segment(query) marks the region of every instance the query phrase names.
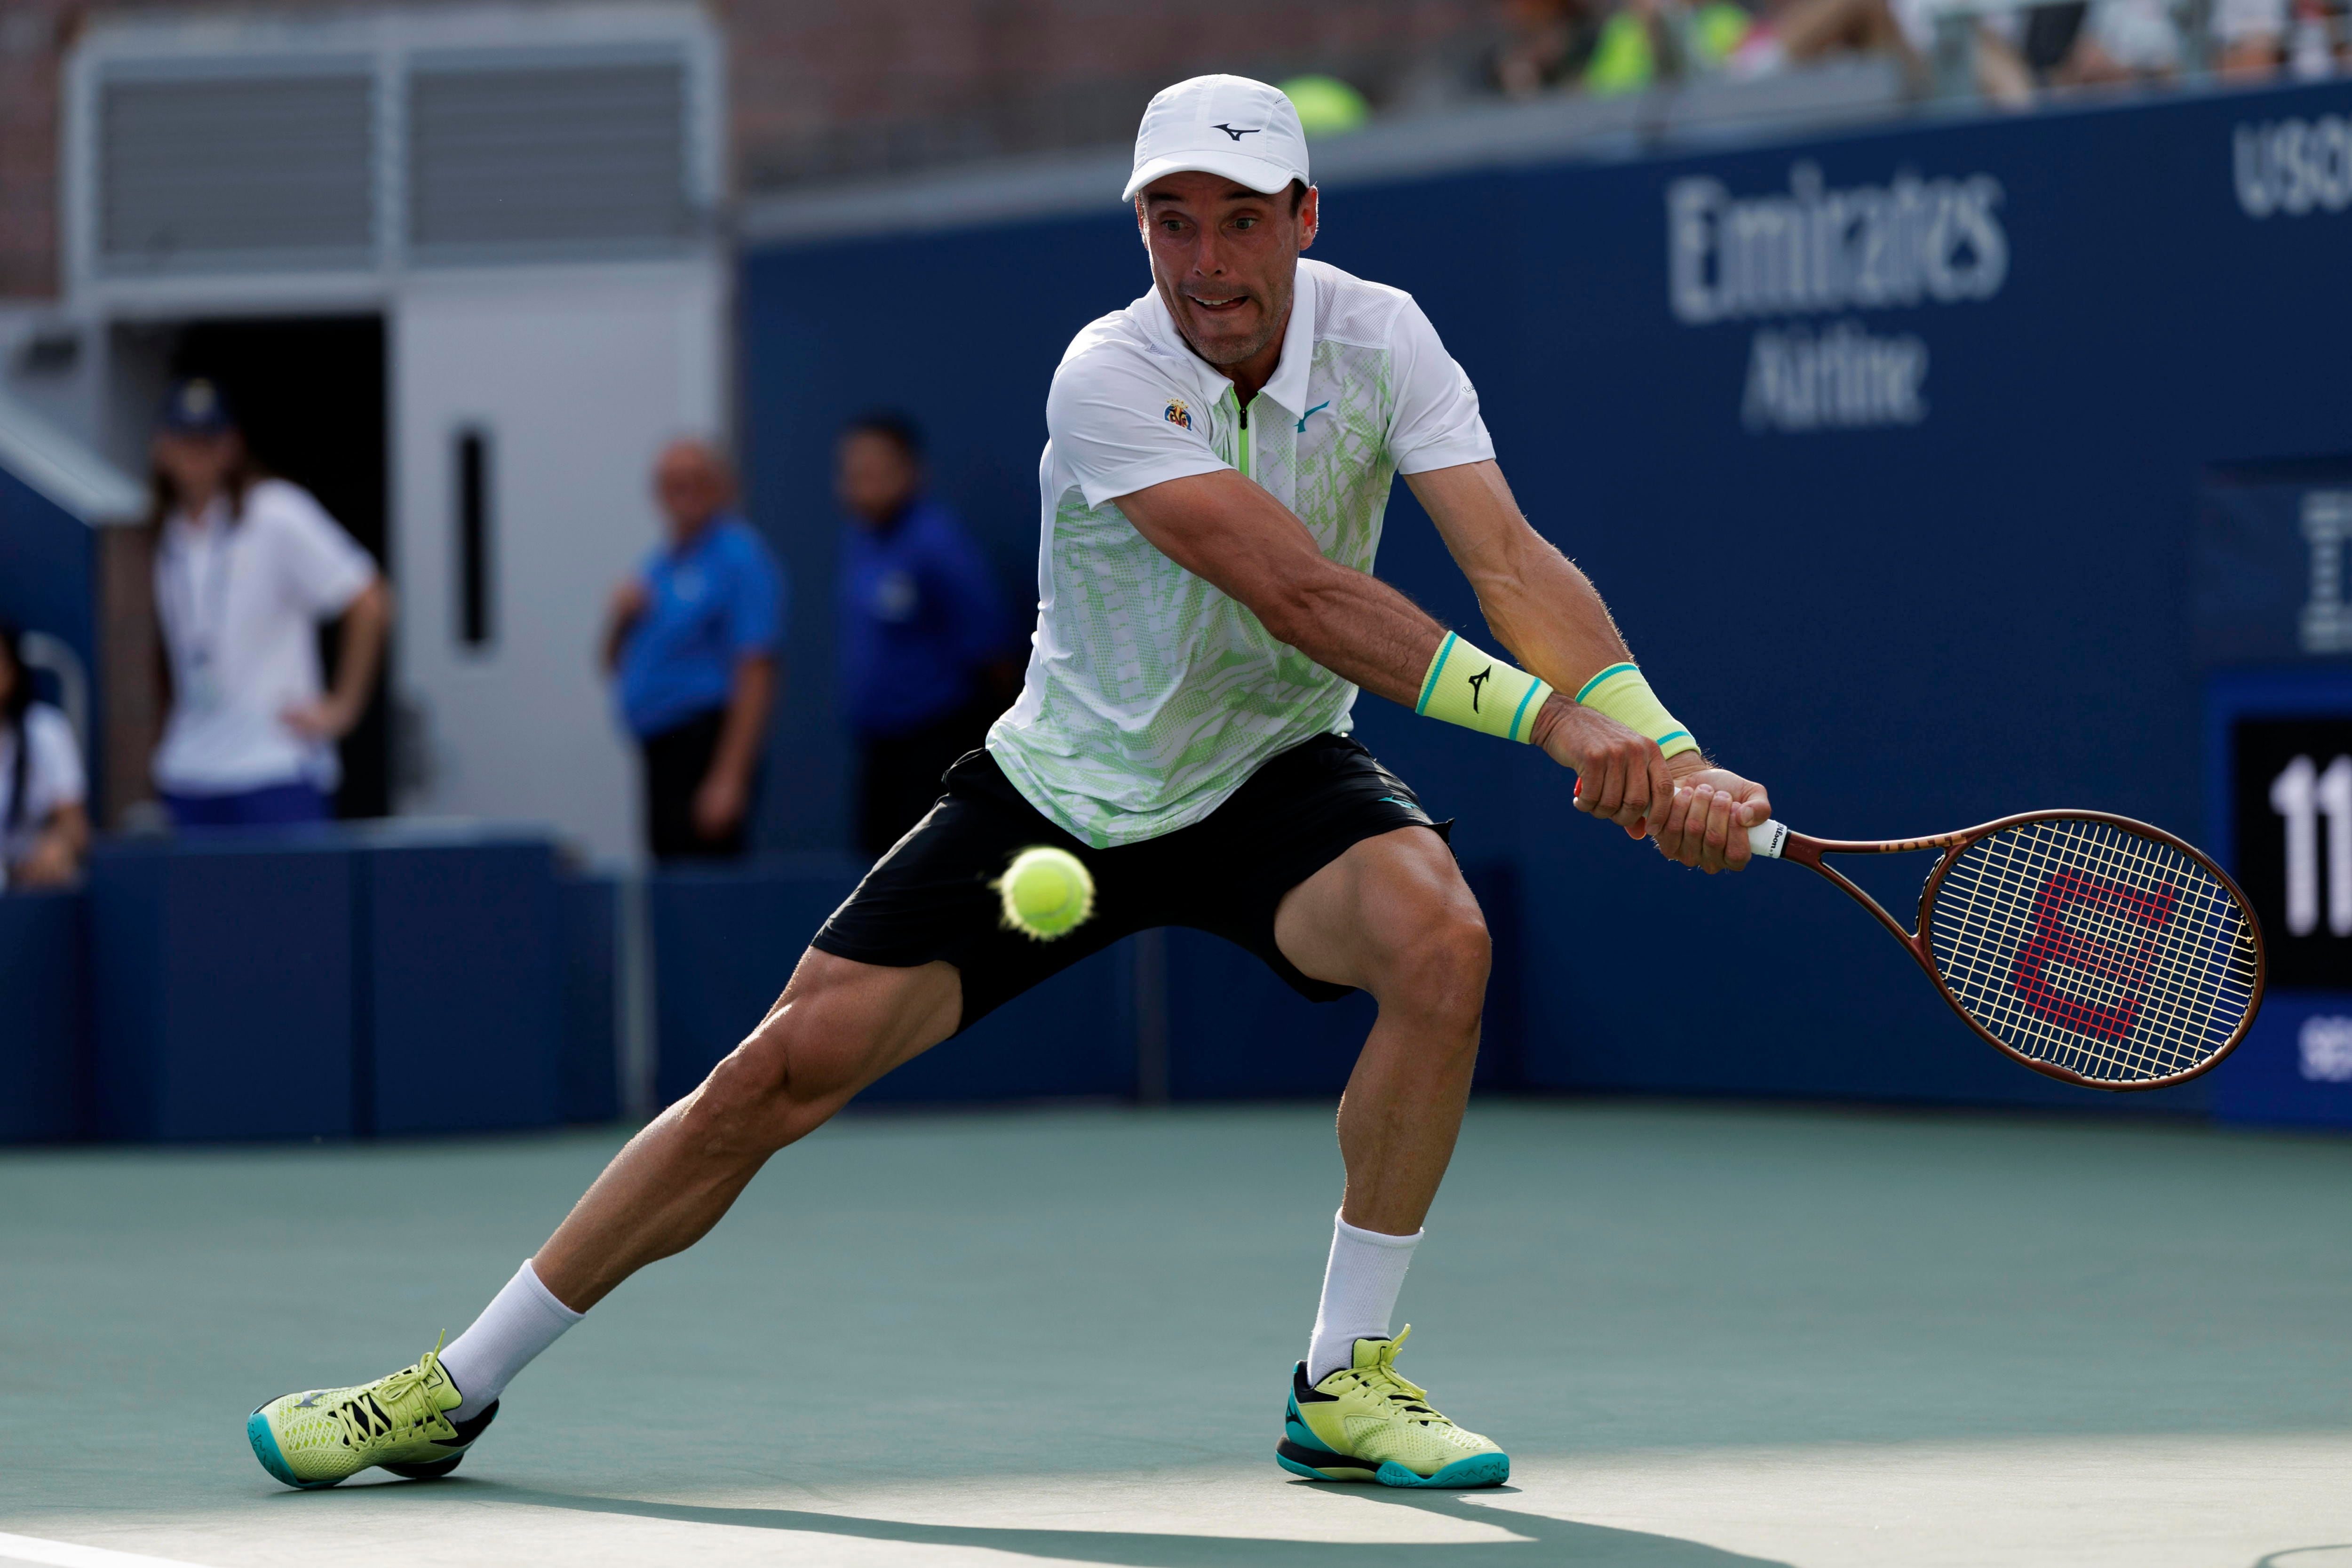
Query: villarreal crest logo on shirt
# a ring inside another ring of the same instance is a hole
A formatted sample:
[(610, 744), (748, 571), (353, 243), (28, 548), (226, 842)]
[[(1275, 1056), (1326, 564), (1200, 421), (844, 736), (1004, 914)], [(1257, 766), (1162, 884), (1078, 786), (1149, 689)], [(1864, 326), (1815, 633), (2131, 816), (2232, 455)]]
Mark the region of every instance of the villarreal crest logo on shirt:
[(1192, 426), (1192, 421), (1187, 405), (1181, 399), (1171, 398), (1168, 403), (1163, 416), (1167, 422), (1189, 430)]

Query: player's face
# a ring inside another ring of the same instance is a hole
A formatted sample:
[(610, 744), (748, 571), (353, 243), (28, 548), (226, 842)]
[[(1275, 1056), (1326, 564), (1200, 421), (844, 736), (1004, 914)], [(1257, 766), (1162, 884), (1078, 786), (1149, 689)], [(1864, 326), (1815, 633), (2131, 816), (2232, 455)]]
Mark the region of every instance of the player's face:
[(1267, 195), (1247, 190), (1222, 175), (1183, 172), (1155, 182), (1139, 197), (1139, 221), (1152, 260), (1156, 288), (1178, 326), (1197, 354), (1220, 368), (1239, 367), (1260, 356), (1278, 355), (1279, 336), (1293, 300), (1297, 258), (1314, 239), (1318, 195), (1311, 188), (1295, 215), (1288, 191)]

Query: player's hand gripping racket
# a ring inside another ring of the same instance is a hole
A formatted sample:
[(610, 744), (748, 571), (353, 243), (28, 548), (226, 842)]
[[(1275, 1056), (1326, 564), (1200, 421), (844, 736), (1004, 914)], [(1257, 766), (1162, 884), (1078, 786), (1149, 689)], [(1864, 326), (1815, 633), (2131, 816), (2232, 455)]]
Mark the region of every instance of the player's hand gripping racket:
[[(2241, 889), (2208, 857), (2168, 833), (2126, 818), (2095, 812), (2050, 811), (2018, 815), (1962, 831), (1908, 840), (1849, 842), (1812, 839), (1772, 820), (1746, 831), (1757, 856), (1802, 863), (1849, 893), (1903, 943), (1956, 1012), (1983, 1038), (2032, 1068), (2064, 1081), (2115, 1091), (2176, 1084), (2210, 1069), (2241, 1041), (2255, 1018), (2265, 984), (2262, 933)], [(1941, 848), (1921, 892), (1916, 931), (1906, 931), (1873, 899), (1823, 859), (1824, 855), (1894, 853)]]

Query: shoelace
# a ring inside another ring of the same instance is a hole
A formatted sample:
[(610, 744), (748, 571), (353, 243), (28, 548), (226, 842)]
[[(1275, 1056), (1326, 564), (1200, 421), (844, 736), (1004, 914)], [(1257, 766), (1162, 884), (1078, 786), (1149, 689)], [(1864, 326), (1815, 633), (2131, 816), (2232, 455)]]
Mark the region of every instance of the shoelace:
[(1376, 1352), (1376, 1361), (1371, 1368), (1351, 1369), (1360, 1386), (1377, 1396), (1398, 1405), (1402, 1411), (1426, 1417), (1421, 1424), (1450, 1421), (1426, 1404), (1426, 1391), (1397, 1373), (1393, 1363), (1396, 1352), (1412, 1331), (1409, 1325)]
[[(424, 1376), (421, 1363), (393, 1374), (377, 1384), (332, 1407), (329, 1415), (344, 1427), (344, 1444), (358, 1448), (394, 1431), (399, 1424), (384, 1406), (387, 1400), (397, 1405), (415, 1392)], [(407, 1425), (423, 1426), (426, 1418), (412, 1418)]]

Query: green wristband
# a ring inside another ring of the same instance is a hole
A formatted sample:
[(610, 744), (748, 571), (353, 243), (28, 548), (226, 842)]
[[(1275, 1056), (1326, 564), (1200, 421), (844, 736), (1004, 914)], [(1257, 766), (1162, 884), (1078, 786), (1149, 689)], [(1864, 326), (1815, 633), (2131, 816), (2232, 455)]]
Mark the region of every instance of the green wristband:
[(1666, 758), (1701, 749), (1688, 731), (1664, 707), (1634, 664), (1622, 663), (1606, 668), (1591, 678), (1577, 694), (1574, 701), (1607, 715), (1656, 742)]
[(1537, 715), (1554, 689), (1538, 678), (1486, 654), (1453, 633), (1446, 634), (1429, 665), (1414, 712), (1517, 742), (1529, 742)]

